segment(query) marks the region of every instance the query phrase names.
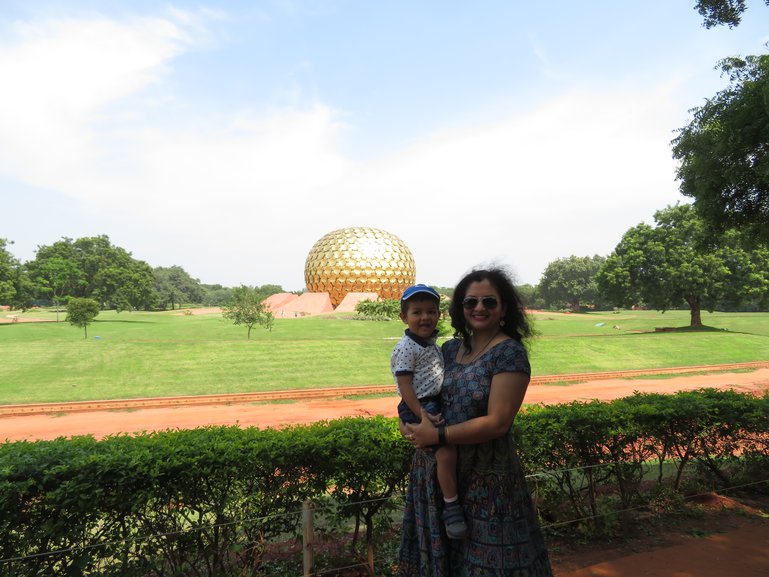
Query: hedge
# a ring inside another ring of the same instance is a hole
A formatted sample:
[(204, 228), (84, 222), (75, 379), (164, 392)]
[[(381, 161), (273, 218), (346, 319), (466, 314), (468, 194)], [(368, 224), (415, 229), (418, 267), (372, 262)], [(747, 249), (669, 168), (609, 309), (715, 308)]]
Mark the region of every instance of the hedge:
[[(370, 562), (377, 522), (387, 526), (399, 517), (399, 500), (408, 478), (412, 449), (401, 437), (395, 418), (346, 418), (283, 429), (212, 427), (109, 437), (98, 441), (90, 437), (61, 438), (51, 441), (11, 442), (0, 445), (0, 576), (225, 576), (265, 574), (265, 552), (271, 543), (293, 539), (300, 531), (302, 503), (309, 500), (317, 502), (323, 531), (353, 534), (352, 547), (367, 545)], [(533, 474), (540, 510), (548, 521), (559, 522), (582, 518), (593, 529), (600, 525), (607, 495), (620, 510), (636, 507), (648, 500), (649, 468), (655, 467), (650, 483), (683, 492), (684, 471), (692, 470), (698, 481), (719, 488), (764, 481), (769, 477), (769, 396), (759, 398), (735, 392), (704, 389), (672, 395), (637, 394), (608, 403), (599, 401), (528, 407), (516, 418), (515, 434), (526, 469)]]

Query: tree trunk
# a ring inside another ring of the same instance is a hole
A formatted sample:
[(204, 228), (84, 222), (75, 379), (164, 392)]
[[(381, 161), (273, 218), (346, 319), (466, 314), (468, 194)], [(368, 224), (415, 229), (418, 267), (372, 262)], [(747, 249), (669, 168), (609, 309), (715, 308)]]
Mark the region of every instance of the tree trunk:
[(690, 307), (690, 327), (702, 327), (701, 314), (701, 308), (700, 299), (699, 295), (687, 299)]

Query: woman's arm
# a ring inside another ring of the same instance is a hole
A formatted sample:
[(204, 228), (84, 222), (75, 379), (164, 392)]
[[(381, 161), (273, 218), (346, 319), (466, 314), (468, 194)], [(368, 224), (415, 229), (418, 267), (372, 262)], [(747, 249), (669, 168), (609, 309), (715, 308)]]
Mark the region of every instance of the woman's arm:
[[(523, 402), (530, 378), (525, 372), (505, 372), (494, 375), (491, 381), (487, 415), (445, 427), (445, 440), (447, 444), (476, 444), (500, 437), (508, 432)], [(405, 425), (407, 439), (413, 437), (413, 442), (416, 447), (422, 448), (438, 444), (438, 430), (428, 419), (423, 418), (421, 423), (416, 425)]]

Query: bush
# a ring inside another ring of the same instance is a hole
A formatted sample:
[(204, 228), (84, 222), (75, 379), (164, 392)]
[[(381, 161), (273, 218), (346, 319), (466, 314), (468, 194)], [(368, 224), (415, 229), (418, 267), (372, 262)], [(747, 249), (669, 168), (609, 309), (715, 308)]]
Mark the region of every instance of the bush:
[(400, 302), (397, 300), (380, 300), (374, 301), (367, 299), (357, 303), (354, 310), (357, 314), (357, 318), (365, 320), (398, 320), (400, 313)]
[[(212, 427), (107, 438), (98, 442), (91, 437), (0, 444), (0, 575), (19, 577), (58, 575), (156, 576), (197, 574), (210, 576), (265, 575), (281, 572), (274, 558), (264, 557), (272, 543), (290, 541), (300, 532), (302, 504), (309, 500), (318, 503), (319, 532), (340, 545), (334, 552), (373, 560), (378, 539), (389, 536), (408, 474), (413, 450), (400, 434), (396, 418), (344, 418), (281, 430), (231, 427)], [(769, 462), (769, 396), (759, 398), (734, 392), (706, 390), (668, 395), (637, 394), (608, 403), (580, 402), (527, 408), (516, 418), (515, 435), (525, 467), (531, 472), (539, 510), (547, 521), (587, 536), (610, 536), (619, 533), (630, 519), (614, 514), (645, 506), (654, 514), (677, 510), (687, 485), (754, 487), (766, 491)], [(655, 463), (658, 471), (650, 477), (647, 473)], [(685, 470), (696, 474), (684, 479)]]

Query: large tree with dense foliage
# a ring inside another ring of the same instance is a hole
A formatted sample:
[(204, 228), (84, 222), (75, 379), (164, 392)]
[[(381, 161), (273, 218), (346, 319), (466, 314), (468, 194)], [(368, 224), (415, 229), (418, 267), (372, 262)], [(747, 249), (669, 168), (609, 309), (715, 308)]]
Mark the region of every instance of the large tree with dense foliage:
[(566, 258), (558, 259), (549, 263), (544, 272), (538, 285), (538, 293), (544, 300), (547, 307), (568, 307), (575, 311), (579, 310), (581, 305), (588, 304), (595, 304), (599, 297), (599, 292), (595, 277), (605, 261), (604, 257), (596, 255), (592, 257), (578, 257), (573, 255)]
[(135, 259), (125, 249), (112, 245), (106, 235), (86, 237), (75, 240), (65, 238), (50, 245), (38, 247), (35, 260), (29, 262), (30, 275), (40, 289), (42, 295), (53, 299), (66, 297), (94, 298), (104, 307), (114, 308), (118, 311), (135, 308), (149, 308), (155, 305), (157, 300), (152, 269), (147, 263)]
[(662, 311), (687, 304), (691, 312), (691, 327), (702, 327), (701, 314), (702, 309), (711, 311), (723, 303), (736, 303), (763, 298), (769, 289), (769, 256), (766, 249), (746, 250), (743, 236), (737, 229), (716, 237), (708, 230), (691, 205), (677, 205), (657, 212), (654, 217), (656, 225), (639, 224), (627, 231), (598, 274), (597, 283), (607, 299), (619, 306), (629, 306), (643, 303)]
[(205, 292), (198, 279), (192, 278), (182, 267), (174, 265), (170, 267), (156, 267), (153, 271), (155, 283), (155, 288), (158, 294), (160, 305), (164, 308), (169, 307), (173, 310), (178, 304), (180, 307), (183, 302), (190, 303), (202, 303), (205, 296)]
[(32, 306), (35, 292), (34, 286), (29, 277), (26, 267), (8, 251), (7, 246), (14, 243), (0, 237), (0, 304), (8, 305), (13, 309), (20, 309), (25, 310)]
[(720, 67), (729, 78), (730, 86), (719, 92), (704, 105), (694, 110), (691, 122), (679, 131), (679, 135), (673, 140), (673, 156), (682, 162), (677, 172), (682, 194), (695, 198), (694, 205), (708, 224), (720, 232), (734, 226), (748, 226), (754, 237), (765, 243), (769, 241), (769, 55), (740, 57), (721, 60)]
[(247, 337), (249, 340), (252, 329), (255, 325), (260, 325), (270, 330), (272, 329), (274, 318), (271, 312), (267, 310), (263, 302), (266, 295), (258, 288), (243, 285), (232, 289), (232, 299), (230, 303), (223, 307), (223, 316), (231, 320), (236, 325), (244, 325), (248, 328)]
[(52, 299), (56, 308), (58, 322), (59, 305), (63, 298), (69, 295), (75, 294), (79, 287), (83, 286), (85, 279), (82, 271), (73, 259), (68, 259), (58, 256), (53, 256), (40, 262), (38, 266), (34, 266), (33, 279), (37, 286), (38, 294)]

